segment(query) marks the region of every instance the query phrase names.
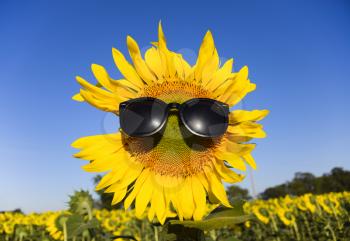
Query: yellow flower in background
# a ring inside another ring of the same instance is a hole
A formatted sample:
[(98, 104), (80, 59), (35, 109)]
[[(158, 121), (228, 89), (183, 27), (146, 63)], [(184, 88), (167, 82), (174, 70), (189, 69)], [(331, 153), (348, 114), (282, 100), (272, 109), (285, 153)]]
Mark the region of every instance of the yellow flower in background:
[(257, 204), (252, 206), (252, 211), (255, 216), (262, 222), (265, 224), (268, 224), (270, 221), (270, 214), (268, 209), (261, 205)]
[(304, 199), (303, 198), (299, 198), (296, 200), (296, 204), (299, 210), (300, 209), (302, 211), (307, 211), (308, 209), (307, 205)]
[(326, 213), (331, 214), (333, 213), (331, 208), (331, 204), (330, 202), (325, 195), (319, 195), (321, 196), (317, 196), (316, 199), (317, 202), (322, 208)]
[(48, 218), (46, 224), (46, 230), (49, 232), (50, 236), (56, 240), (63, 240), (64, 238), (63, 233), (65, 222), (67, 221), (68, 217), (68, 216), (67, 212), (54, 212), (56, 213), (51, 213), (51, 214)]
[[(323, 225), (320, 225), (318, 231), (313, 229), (314, 225), (321, 221), (320, 216), (326, 218), (331, 222), (328, 224), (335, 228), (339, 225), (345, 228), (349, 218), (349, 213), (346, 208), (350, 205), (349, 192), (342, 193), (331, 193), (319, 195), (307, 194), (298, 197), (282, 198), (277, 198), (266, 200), (254, 200), (245, 203), (243, 207), (246, 214), (253, 214), (262, 222), (247, 221), (241, 227), (237, 226), (231, 230), (239, 232), (247, 228), (254, 234), (260, 235), (256, 230), (262, 227), (265, 227), (259, 231), (267, 232), (271, 229), (280, 233), (293, 229), (296, 233), (305, 231), (302, 226), (306, 224), (306, 219), (311, 228), (312, 233), (322, 232)], [(28, 214), (9, 212), (0, 213), (0, 240), (9, 240), (18, 239), (20, 235), (27, 234), (25, 240), (36, 237), (46, 237), (51, 236), (50, 240), (63, 240), (63, 225), (71, 214), (66, 211), (60, 211), (56, 212), (34, 213)], [(142, 219), (135, 218), (135, 210), (95, 210), (91, 213), (99, 222), (99, 228), (101, 228), (101, 232), (110, 235), (118, 235), (133, 236), (138, 240), (153, 240), (152, 237), (154, 228), (152, 224), (146, 221), (147, 215), (143, 215)], [(308, 207), (307, 203), (310, 203), (317, 211), (313, 212)], [(208, 212), (218, 205), (208, 205)], [(298, 207), (302, 204), (302, 210)], [(307, 241), (308, 236), (305, 236)]]
[(335, 210), (339, 210), (337, 209), (340, 207), (339, 198), (338, 200), (339, 197), (334, 193), (330, 193), (330, 195), (328, 195), (328, 196), (330, 203)]
[(7, 234), (12, 234), (14, 232), (14, 228), (15, 224), (14, 223), (10, 223), (6, 222), (8, 223), (4, 223), (2, 228), (6, 235)]
[(296, 220), (294, 215), (293, 215), (292, 211), (286, 208), (280, 207), (279, 207), (275, 210), (277, 210), (277, 214), (281, 221), (287, 226), (293, 225), (294, 224)]
[(298, 198), (302, 199), (305, 204), (306, 208), (312, 213), (316, 212), (316, 207), (317, 209), (315, 202), (314, 198), (313, 198), (312, 194), (306, 194)]
[[(200, 220), (207, 212), (207, 195), (211, 203), (229, 206), (223, 182), (234, 183), (242, 181), (245, 176), (230, 169), (230, 166), (240, 171), (246, 171), (246, 163), (256, 169), (256, 165), (251, 153), (255, 145), (246, 142), (252, 139), (266, 137), (261, 124), (256, 123), (268, 114), (268, 110), (255, 110), (251, 111), (235, 110), (230, 113), (227, 133), (221, 137), (208, 140), (202, 140), (197, 148), (188, 145), (181, 135), (178, 117), (170, 114), (162, 137), (152, 149), (147, 148), (147, 138), (132, 138), (120, 132), (108, 134), (84, 137), (74, 142), (72, 146), (82, 150), (74, 156), (91, 162), (82, 168), (89, 172), (108, 172), (97, 186), (97, 191), (106, 188), (105, 192), (114, 193), (113, 205), (123, 200), (127, 210), (134, 201), (136, 216), (141, 217), (147, 209), (150, 221), (155, 217), (163, 224), (167, 217), (174, 217), (174, 210), (181, 219), (191, 219)], [(130, 99), (142, 97), (155, 97), (168, 103), (173, 102), (181, 103), (193, 98), (210, 98), (226, 103), (231, 107), (242, 100), (246, 94), (254, 90), (255, 86), (248, 78), (248, 70), (246, 66), (237, 72), (232, 72), (233, 58), (221, 65), (211, 32), (207, 32), (200, 47), (197, 62), (192, 66), (186, 62), (180, 54), (169, 50), (161, 25), (159, 24), (158, 42), (153, 43), (154, 47), (148, 48), (143, 59), (138, 45), (133, 38), (127, 36), (127, 45), (133, 64), (129, 63), (118, 49), (112, 50), (114, 61), (124, 78), (119, 80), (112, 79), (104, 67), (93, 63), (92, 70), (98, 83), (94, 85), (77, 76), (77, 80), (83, 88), (73, 98), (79, 101), (84, 101), (101, 110), (119, 114), (119, 104)]]

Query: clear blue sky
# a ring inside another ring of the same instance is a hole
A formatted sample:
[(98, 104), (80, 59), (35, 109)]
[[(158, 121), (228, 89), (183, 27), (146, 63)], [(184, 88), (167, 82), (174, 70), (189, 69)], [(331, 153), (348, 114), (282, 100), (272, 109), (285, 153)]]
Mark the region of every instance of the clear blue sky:
[[(39, 211), (64, 208), (68, 194), (79, 188), (92, 189), (92, 174), (86, 173), (79, 167), (85, 162), (71, 157), (74, 151), (69, 144), (78, 137), (113, 131), (118, 127), (118, 120), (87, 105), (74, 102), (70, 98), (79, 88), (73, 77), (80, 75), (93, 80), (89, 65), (96, 63), (105, 65), (115, 78), (120, 76), (113, 64), (110, 47), (115, 46), (126, 53), (125, 39), (128, 34), (132, 35), (143, 49), (157, 37), (157, 23), (161, 19), (171, 50), (181, 50), (193, 63), (193, 53), (196, 52), (207, 29), (211, 29), (220, 55), (225, 58), (234, 57), (236, 64), (236, 70), (244, 65), (249, 65), (251, 79), (257, 84), (257, 90), (248, 96), (244, 102), (245, 109), (268, 108), (272, 112), (264, 122), (268, 135), (267, 139), (259, 140), (255, 155), (259, 167), (254, 176), (258, 192), (269, 186), (291, 179), (296, 171), (308, 171), (318, 175), (328, 171), (335, 166), (350, 169), (349, 145), (350, 63), (350, 4), (347, 0), (311, 1), (225, 1), (208, 2), (174, 1), (169, 4), (151, 1), (118, 3), (122, 1), (12, 1), (0, 0), (0, 79), (1, 83), (0, 108), (0, 210), (22, 208), (26, 211)], [(249, 177), (242, 185), (249, 188)]]

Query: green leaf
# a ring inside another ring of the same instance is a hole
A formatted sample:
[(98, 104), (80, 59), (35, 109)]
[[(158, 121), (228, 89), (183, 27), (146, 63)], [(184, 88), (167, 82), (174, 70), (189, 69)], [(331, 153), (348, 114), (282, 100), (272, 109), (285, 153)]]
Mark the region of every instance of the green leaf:
[(218, 229), (220, 228), (234, 226), (234, 225), (242, 223), (251, 219), (253, 217), (250, 215), (244, 215), (240, 216), (224, 216), (216, 217), (208, 219), (205, 219), (201, 221), (184, 221), (174, 220), (169, 222), (172, 224), (179, 224), (185, 226), (185, 227), (196, 228), (203, 230), (207, 230)]
[(240, 241), (240, 240), (234, 237), (230, 237), (228, 238), (221, 240), (223, 241)]
[(186, 227), (183, 225), (173, 225), (169, 223), (166, 224), (166, 225), (162, 227), (161, 231), (159, 233), (159, 241), (205, 241), (205, 236), (203, 230), (198, 229), (196, 228), (192, 228)]
[(71, 238), (75, 236), (79, 235), (84, 232), (84, 231), (89, 229), (96, 228), (100, 225), (99, 224), (98, 220), (94, 218), (87, 222), (85, 222), (83, 217), (79, 215), (73, 215), (69, 217), (66, 223), (67, 226), (67, 230), (68, 238)]
[(242, 223), (249, 220), (254, 216), (245, 214), (243, 208), (244, 200), (237, 200), (232, 204), (233, 208), (219, 208), (215, 210), (205, 218), (200, 221), (185, 221), (173, 220), (169, 223), (173, 225), (176, 224), (182, 225), (190, 228), (195, 228), (203, 230), (208, 230), (217, 229), (225, 227), (232, 226)]
[(242, 200), (235, 200), (232, 204), (231, 202), (232, 208), (220, 207), (212, 211), (205, 219), (208, 219), (216, 217), (235, 216), (244, 216), (245, 214), (243, 207), (243, 204), (246, 202)]

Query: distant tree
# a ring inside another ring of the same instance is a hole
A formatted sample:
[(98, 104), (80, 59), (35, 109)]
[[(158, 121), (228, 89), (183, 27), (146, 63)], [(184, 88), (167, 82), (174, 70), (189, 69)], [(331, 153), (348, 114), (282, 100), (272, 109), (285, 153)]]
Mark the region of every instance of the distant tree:
[(287, 185), (287, 191), (292, 193), (294, 195), (301, 195), (307, 193), (315, 193), (316, 189), (316, 183), (317, 179), (316, 178), (313, 174), (309, 173), (307, 173), (297, 172), (294, 177), (293, 181), (288, 184), (290, 185)]
[(272, 187), (268, 188), (260, 194), (260, 197), (264, 199), (273, 198), (284, 196), (288, 194), (297, 196), (298, 195), (302, 195), (306, 193), (321, 194), (325, 193), (334, 192), (350, 191), (350, 171), (345, 170), (339, 167), (334, 167), (330, 173), (326, 173), (319, 177), (315, 177), (312, 173), (307, 173), (297, 172), (294, 177), (292, 181)]
[(279, 185), (265, 189), (265, 191), (260, 194), (259, 197), (263, 199), (276, 198), (282, 196), (284, 196), (289, 193), (287, 189), (287, 184), (281, 184)]
[(247, 200), (251, 199), (251, 197), (248, 190), (235, 185), (230, 185), (232, 186), (228, 186), (226, 190), (227, 190), (227, 193), (229, 201), (232, 202), (236, 199), (240, 199)]
[(349, 191), (350, 189), (350, 171), (345, 170), (342, 168), (337, 167), (332, 169), (330, 173), (325, 174), (321, 177), (319, 182), (318, 184), (318, 188), (317, 193), (336, 192)]
[(10, 212), (13, 213), (19, 213), (23, 214), (22, 210), (20, 208), (16, 208), (18, 209), (15, 209), (11, 211), (0, 211), (0, 213)]

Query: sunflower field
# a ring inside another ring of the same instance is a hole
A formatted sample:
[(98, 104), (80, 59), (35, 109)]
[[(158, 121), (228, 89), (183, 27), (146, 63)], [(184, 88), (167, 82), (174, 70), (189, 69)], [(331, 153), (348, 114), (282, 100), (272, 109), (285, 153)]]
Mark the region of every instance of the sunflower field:
[[(298, 197), (287, 196), (283, 198), (266, 200), (255, 200), (243, 203), (243, 209), (248, 219), (242, 223), (233, 225), (229, 224), (224, 228), (208, 230), (204, 227), (205, 233), (205, 240), (274, 240), (278, 241), (287, 240), (349, 240), (350, 234), (350, 192), (344, 192), (319, 195), (306, 194)], [(125, 211), (120, 209), (111, 211), (92, 209), (92, 197), (86, 192), (81, 191), (72, 196), (69, 203), (70, 209), (63, 211), (25, 214), (10, 212), (0, 213), (0, 240), (13, 241), (60, 240), (86, 241), (109, 240), (159, 240), (159, 234), (163, 228), (157, 223), (149, 223), (146, 217), (136, 218), (134, 210)]]

